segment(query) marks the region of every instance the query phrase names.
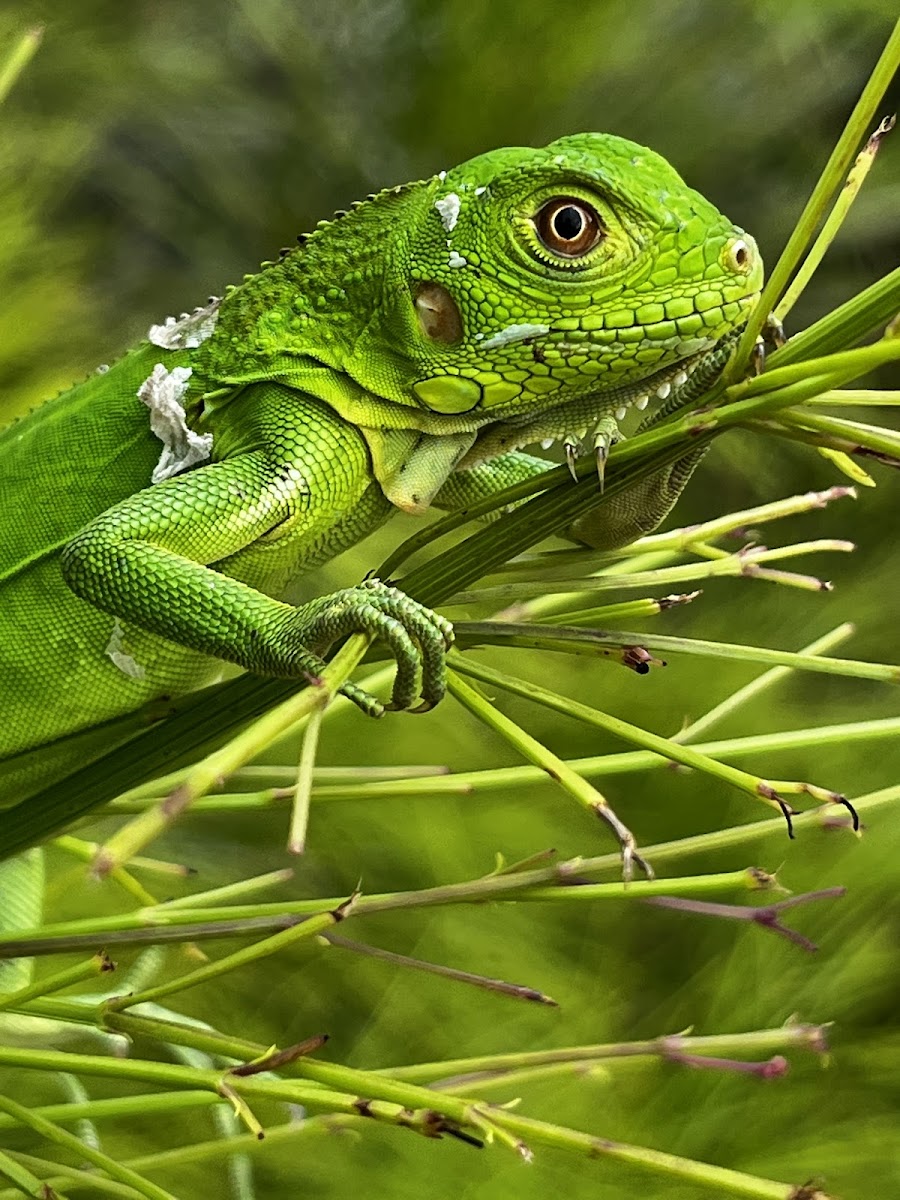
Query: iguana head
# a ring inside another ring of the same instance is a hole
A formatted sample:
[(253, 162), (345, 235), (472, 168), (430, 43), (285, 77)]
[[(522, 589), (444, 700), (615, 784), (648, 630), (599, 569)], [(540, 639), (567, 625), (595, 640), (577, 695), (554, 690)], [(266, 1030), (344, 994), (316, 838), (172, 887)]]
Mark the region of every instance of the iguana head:
[(336, 221), (321, 223), (299, 249), (227, 296), (229, 339), (210, 338), (207, 379), (227, 383), (273, 377), (321, 398), (366, 434), (376, 475), (392, 500), (402, 508), (421, 509), (452, 468), (541, 440), (608, 441), (608, 427), (632, 406), (643, 410), (655, 397), (676, 399), (697, 367), (722, 366), (713, 348), (744, 323), (762, 284), (762, 263), (754, 240), (685, 183), (665, 159), (634, 143), (611, 135), (581, 134), (561, 138), (543, 149), (509, 148), (489, 152), (428, 180), (378, 193)]
[(762, 283), (762, 263), (754, 240), (686, 184), (665, 160), (641, 146), (611, 135), (581, 134), (559, 139), (543, 149), (511, 148), (486, 153), (422, 185), (418, 205), (407, 207), (411, 223), (390, 249), (382, 305), (355, 346), (347, 369), (361, 385), (394, 401), (444, 418), (456, 429), (500, 421), (522, 426), (531, 415), (542, 414), (542, 436), (551, 435), (550, 410), (559, 410), (559, 437), (569, 429), (567, 408), (575, 400), (585, 419), (666, 395), (715, 344), (745, 321)]

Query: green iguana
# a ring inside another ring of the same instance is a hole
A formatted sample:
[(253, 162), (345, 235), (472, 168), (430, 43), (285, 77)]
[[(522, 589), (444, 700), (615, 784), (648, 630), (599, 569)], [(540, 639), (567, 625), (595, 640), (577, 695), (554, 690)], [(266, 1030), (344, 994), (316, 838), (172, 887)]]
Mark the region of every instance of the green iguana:
[[(332, 643), (362, 630), (386, 642), (397, 664), (392, 707), (429, 708), (444, 694), (444, 654), (453, 639), (448, 621), (375, 579), (294, 608), (283, 600), (293, 579), (367, 536), (394, 512), (457, 507), (549, 467), (522, 447), (559, 439), (570, 459), (588, 445), (602, 464), (627, 409), (696, 392), (722, 368), (730, 335), (744, 323), (762, 284), (757, 246), (650, 150), (613, 136), (581, 133), (544, 147), (498, 149), (424, 181), (384, 190), (320, 225), (297, 246), (200, 309), (152, 326), (138, 347), (0, 434), (0, 678), (0, 806), (21, 800), (107, 746), (81, 741), (81, 735), (157, 697), (181, 694), (214, 680), (225, 661), (264, 675), (315, 676)], [(583, 519), (570, 534), (594, 545), (623, 544), (657, 525), (675, 501), (693, 465), (686, 459)], [(343, 691), (369, 712), (381, 711), (376, 701), (348, 683)]]

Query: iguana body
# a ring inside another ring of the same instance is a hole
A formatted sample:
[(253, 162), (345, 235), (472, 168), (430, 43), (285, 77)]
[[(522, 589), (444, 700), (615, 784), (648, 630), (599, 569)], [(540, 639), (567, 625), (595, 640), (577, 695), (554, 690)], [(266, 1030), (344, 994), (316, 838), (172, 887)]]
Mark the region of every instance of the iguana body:
[[(595, 446), (602, 460), (624, 408), (683, 388), (692, 369), (708, 370), (718, 343), (744, 321), (762, 280), (756, 246), (652, 152), (615, 137), (585, 134), (562, 139), (543, 149), (505, 149), (486, 154), (438, 177), (379, 193), (318, 228), (295, 248), (195, 314), (151, 328), (147, 341), (109, 368), (44, 405), (0, 435), (0, 614), (0, 805), (21, 799), (47, 780), (105, 748), (102, 724), (159, 696), (179, 694), (213, 680), (227, 661), (256, 672), (301, 677), (315, 673), (330, 643), (357, 629), (387, 640), (399, 665), (393, 700), (400, 708), (441, 698), (448, 623), (392, 589), (367, 584), (295, 609), (282, 600), (294, 578), (363, 538), (395, 511), (457, 505), (548, 467), (520, 447), (549, 438), (566, 441), (570, 454)], [(602, 510), (604, 526), (581, 531), (591, 542), (622, 543), (660, 521), (684, 480), (667, 476)]]

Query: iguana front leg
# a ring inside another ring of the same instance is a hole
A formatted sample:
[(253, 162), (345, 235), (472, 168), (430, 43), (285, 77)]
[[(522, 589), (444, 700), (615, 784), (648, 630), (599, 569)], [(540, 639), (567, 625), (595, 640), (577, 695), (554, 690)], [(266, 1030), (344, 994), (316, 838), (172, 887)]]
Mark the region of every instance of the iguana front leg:
[[(610, 497), (571, 524), (560, 536), (599, 549), (612, 549), (626, 545), (656, 529), (677, 501), (706, 449), (701, 447), (641, 480), (626, 491)], [(544, 473), (555, 465), (547, 460), (515, 450), (474, 467), (453, 473), (439, 492), (434, 503), (441, 508), (457, 509), (476, 503), (501, 490)], [(490, 520), (500, 514), (491, 514)]]
[[(234, 456), (167, 480), (131, 496), (96, 518), (64, 548), (61, 558), (63, 577), (74, 592), (97, 608), (176, 643), (268, 676), (315, 677), (323, 667), (322, 656), (334, 642), (355, 631), (366, 632), (387, 643), (398, 664), (392, 706), (409, 709), (417, 698), (417, 681), (421, 674), (421, 695), (428, 705), (436, 703), (444, 693), (444, 653), (453, 640), (451, 624), (396, 590), (372, 580), (297, 607), (275, 599), (301, 570), (359, 540), (382, 521), (391, 509), (368, 472), (365, 448), (359, 433), (320, 406), (285, 397), (286, 388), (258, 387), (248, 397), (244, 443), (266, 448), (235, 449)], [(382, 707), (349, 684), (345, 694), (375, 715)]]

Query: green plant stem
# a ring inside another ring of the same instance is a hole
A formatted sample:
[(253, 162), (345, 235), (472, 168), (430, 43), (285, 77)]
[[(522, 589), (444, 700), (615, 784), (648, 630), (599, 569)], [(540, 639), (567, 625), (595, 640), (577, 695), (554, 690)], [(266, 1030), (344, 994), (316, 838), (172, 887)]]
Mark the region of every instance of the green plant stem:
[(797, 411), (785, 411), (779, 414), (778, 422), (790, 426), (799, 426), (831, 435), (847, 442), (853, 451), (863, 452), (868, 451), (896, 459), (900, 456), (900, 433), (871, 425), (810, 411), (805, 408)]
[(868, 389), (838, 389), (824, 393), (811, 402), (816, 406), (853, 406), (876, 407), (900, 407), (900, 391)]
[(789, 667), (819, 673), (865, 679), (892, 684), (900, 683), (900, 665), (876, 663), (702, 639), (688, 639), (650, 632), (642, 633), (621, 631), (609, 632), (552, 626), (542, 635), (539, 626), (494, 622), (463, 622), (458, 628), (459, 640), (464, 645), (520, 646), (538, 649), (551, 649), (587, 655), (605, 653), (608, 647), (625, 648), (639, 646), (650, 651), (666, 653), (680, 652), (695, 656)]
[(309, 818), (311, 789), (313, 785), (313, 773), (318, 747), (320, 733), (325, 706), (321, 704), (312, 710), (304, 728), (301, 750), (295, 781), (291, 819), (288, 840), (288, 852), (301, 855), (305, 849)]
[[(783, 346), (774, 351), (767, 360), (772, 369), (813, 358), (854, 344), (873, 330), (883, 325), (896, 315), (900, 298), (900, 266), (794, 336)], [(822, 393), (829, 394), (833, 389), (830, 384)]]
[(563, 570), (572, 565), (586, 572), (598, 565), (598, 574), (634, 573), (658, 565), (655, 561), (637, 564), (635, 560), (662, 552), (690, 550), (696, 542), (710, 542), (742, 530), (826, 507), (834, 501), (848, 497), (856, 499), (853, 487), (835, 486), (822, 490), (802, 493), (745, 509), (741, 509), (692, 525), (645, 536), (619, 550), (598, 552), (586, 548), (549, 551), (528, 556), (504, 565), (497, 573), (507, 577), (513, 574), (523, 576), (538, 566), (543, 577), (551, 578), (556, 570)]
[[(107, 944), (179, 942), (262, 932), (273, 929), (289, 931), (297, 938), (297, 927), (305, 927), (308, 918), (318, 916), (323, 922), (309, 933), (328, 927), (322, 908), (332, 902), (336, 907), (345, 901), (316, 898), (266, 904), (166, 913), (162, 906), (155, 909), (44, 926), (40, 931), (17, 931), (0, 941), (0, 958), (21, 957), (75, 950), (102, 937)], [(463, 903), (474, 903), (524, 892), (533, 887), (556, 883), (566, 885), (582, 874), (583, 860), (579, 858), (553, 867), (487, 877), (424, 889), (376, 894), (355, 900), (353, 915)], [(749, 886), (746, 870), (719, 874), (650, 881), (605, 883), (602, 891), (591, 894), (590, 899), (633, 900), (656, 894), (696, 895), (740, 891)], [(28, 1013), (66, 1019), (72, 1014), (76, 1020), (85, 1018), (83, 1005), (49, 1000), (31, 1002), (23, 1009)], [(122, 998), (128, 1005), (161, 996), (157, 989)], [(219, 974), (224, 959), (201, 970)], [(257, 944), (247, 949), (248, 958), (260, 957)], [(229, 967), (242, 964), (229, 956)]]
[[(197, 908), (208, 904), (214, 905), (248, 895), (292, 880), (294, 876), (293, 868), (285, 868), (216, 888), (164, 901), (168, 910), (184, 907)], [(155, 803), (149, 797), (147, 803)], [(290, 789), (284, 789), (288, 795)]]
[[(423, 1132), (439, 1128), (428, 1115), (438, 1113), (442, 1121), (485, 1137), (499, 1130), (511, 1135), (519, 1152), (530, 1159), (532, 1143), (599, 1157), (609, 1157), (644, 1167), (654, 1173), (685, 1179), (723, 1194), (767, 1200), (790, 1200), (791, 1186), (707, 1164), (590, 1135), (526, 1117), (515, 1116), (502, 1109), (371, 1072), (300, 1058), (290, 1063), (286, 1069), (302, 1081), (229, 1076), (229, 1085), (245, 1099), (280, 1099), (341, 1112), (361, 1114), (361, 1100), (367, 1116), (416, 1128)], [(218, 1090), (223, 1076), (217, 1072), (166, 1064), (125, 1060), (113, 1061), (97, 1056), (66, 1054), (56, 1051), (28, 1051), (0, 1048), (0, 1061), (27, 1068), (70, 1060), (65, 1068), (87, 1074), (164, 1081), (179, 1086), (199, 1086)], [(107, 1019), (108, 1027), (135, 1036), (148, 1036), (232, 1059), (252, 1060), (262, 1048), (216, 1033), (129, 1014), (111, 1013)], [(145, 1159), (143, 1169), (150, 1169), (153, 1164)], [(309, 1087), (310, 1083), (323, 1084), (321, 1088)]]
[(195, 970), (166, 983), (108, 1001), (108, 1008), (118, 1010), (141, 1003), (156, 1002), (166, 996), (189, 989), (292, 946), (329, 928), (349, 915), (355, 901), (351, 898), (334, 906), (333, 911), (320, 911), (303, 922), (214, 962), (210, 962)]
[[(555, 593), (564, 593), (579, 597), (601, 591), (637, 588), (653, 588), (692, 583), (714, 577), (741, 577), (758, 578), (765, 574), (759, 569), (763, 564), (820, 552), (852, 552), (856, 547), (849, 541), (832, 539), (818, 540), (776, 548), (754, 547), (729, 553), (711, 560), (699, 561), (647, 571), (545, 580), (523, 580), (459, 592), (448, 603), (453, 607), (471, 604), (488, 604), (492, 606), (516, 600), (538, 599)], [(823, 590), (817, 580), (815, 590)]]
[[(56, 1188), (65, 1187), (67, 1193), (85, 1190), (105, 1196), (119, 1197), (123, 1200), (141, 1200), (141, 1194), (131, 1187), (100, 1175), (92, 1169), (78, 1169), (59, 1162), (18, 1151), (10, 1151), (10, 1157), (22, 1166), (41, 1173), (42, 1178), (41, 1187), (51, 1189), (49, 1200), (53, 1200), (54, 1195), (59, 1200), (60, 1194)], [(4, 1189), (0, 1194), (0, 1200), (20, 1200), (21, 1191)], [(41, 1200), (48, 1200), (44, 1191), (37, 1193)]]
[[(149, 1118), (158, 1115), (168, 1116), (179, 1111), (197, 1108), (206, 1108), (224, 1103), (221, 1097), (207, 1091), (189, 1091), (150, 1092), (137, 1095), (84, 1101), (80, 1103), (70, 1101), (33, 1107), (31, 1111), (37, 1115), (57, 1123), (68, 1125), (83, 1120), (97, 1122), (109, 1119), (117, 1120), (132, 1116)], [(19, 1123), (8, 1114), (0, 1114), (0, 1131), (15, 1128)]]
[(369, 637), (357, 633), (348, 639), (325, 669), (318, 684), (295, 693), (260, 717), (225, 745), (190, 768), (183, 780), (156, 809), (146, 811), (111, 837), (98, 854), (95, 863), (95, 872), (101, 877), (123, 863), (163, 832), (191, 803), (240, 766), (244, 765), (264, 748), (308, 716), (335, 694), (356, 667), (368, 648)]
[[(706, 1163), (696, 1162), (665, 1153), (571, 1130), (513, 1113), (505, 1109), (491, 1109), (491, 1119), (493, 1123), (520, 1138), (528, 1145), (538, 1144), (585, 1155), (590, 1158), (606, 1158), (644, 1168), (658, 1175), (689, 1180), (694, 1187), (709, 1189), (720, 1196), (726, 1195), (764, 1200), (796, 1200), (797, 1190), (791, 1185), (761, 1178)], [(824, 1193), (820, 1193), (814, 1200), (828, 1200)]]
[(485, 976), (385, 950), (369, 944), (357, 942), (332, 933), (319, 935), (328, 945), (344, 949), (365, 957), (374, 958), (402, 968), (415, 970), (519, 1000), (534, 1002), (551, 1007), (558, 1007), (557, 1002), (550, 997), (536, 989), (522, 985), (512, 984), (502, 980)]
[(748, 322), (733, 358), (731, 370), (734, 375), (744, 369), (763, 326), (783, 292), (825, 211), (830, 198), (844, 180), (866, 130), (870, 125), (886, 90), (900, 66), (900, 20), (898, 20), (807, 202), (781, 254), (769, 276), (759, 301)]
[[(781, 666), (771, 668), (730, 695), (672, 735), (672, 740), (684, 743), (695, 743), (699, 737), (789, 676), (792, 672), (788, 667)], [(851, 623), (844, 623), (802, 648), (798, 653), (806, 655), (820, 655), (835, 648), (852, 636), (856, 629)], [(823, 737), (826, 742), (831, 739)]]
[(779, 792), (805, 792), (821, 802), (836, 801), (840, 798), (810, 784), (779, 781), (777, 785), (704, 755), (692, 747), (682, 745), (547, 689), (473, 662), (454, 652), (452, 659), (454, 668), (468, 676), (498, 687), (551, 709), (573, 717), (646, 749), (651, 749), (674, 761), (701, 771), (786, 813), (786, 806)]
[(567, 764), (500, 711), (475, 689), (451, 671), (448, 676), (448, 690), (466, 709), (510, 744), (524, 757), (536, 765), (585, 809), (610, 825), (619, 841), (623, 855), (623, 872), (626, 879), (630, 878), (634, 861), (647, 873), (652, 875), (648, 866), (637, 852), (633, 836), (621, 823), (611, 809), (605, 797)]
[[(123, 942), (188, 941), (197, 931), (174, 927), (146, 927), (148, 915), (129, 913), (113, 917), (61, 923), (7, 937), (0, 944), (0, 958), (61, 951), (97, 941), (97, 924), (102, 923), (104, 940)], [(717, 852), (764, 839), (774, 834), (783, 835), (785, 822), (780, 818), (771, 818), (704, 833), (647, 847), (645, 851), (655, 862), (670, 861), (697, 853)], [(620, 869), (620, 858), (616, 853), (574, 860), (535, 871), (524, 880), (527, 886), (563, 881), (573, 873), (583, 876)], [(451, 885), (418, 893), (390, 893), (382, 898), (390, 908), (415, 906), (420, 897), (426, 905), (480, 899), (477, 886), (485, 881), (476, 881), (476, 885)], [(30, 1002), (27, 1013), (55, 1019), (90, 1023), (90, 1016), (79, 1003), (48, 999)], [(899, 783), (854, 799), (854, 805), (860, 816), (870, 815), (900, 801)], [(256, 914), (236, 932), (275, 927), (286, 918)], [(794, 816), (795, 830), (821, 827), (823, 818), (820, 809)], [(235, 932), (233, 910), (226, 910), (224, 915), (217, 914), (223, 926), (221, 931), (204, 927), (207, 936), (230, 936)], [(292, 909), (304, 904), (311, 913), (326, 900), (293, 902)], [(627, 888), (620, 884), (622, 897), (628, 897), (635, 887), (647, 887), (645, 882)], [(522, 876), (501, 876), (514, 881)], [(498, 889), (492, 887), (489, 895), (495, 895)]]
[[(447, 774), (437, 778), (412, 778), (392, 784), (379, 781), (371, 784), (324, 786), (313, 793), (314, 802), (385, 800), (405, 797), (435, 799), (444, 796), (467, 796), (546, 782), (546, 773), (538, 767), (516, 766)], [(695, 744), (697, 750), (711, 757), (728, 759), (750, 755), (808, 749), (831, 744), (846, 744), (896, 737), (900, 732), (900, 716), (723, 739)], [(650, 751), (620, 751), (607, 754), (563, 761), (584, 778), (598, 778), (666, 767), (670, 761)], [(272, 807), (278, 800), (290, 800), (290, 788), (274, 788), (258, 793), (241, 793), (210, 796), (196, 803), (194, 813), (241, 811)], [(242, 891), (239, 884), (166, 901), (166, 910), (197, 907)], [(774, 668), (735, 695), (735, 703), (744, 703), (750, 696), (749, 690), (776, 672), (785, 672), (788, 668)], [(681, 732), (671, 736), (673, 741), (694, 740), (695, 722), (688, 727), (690, 738)], [(732, 697), (709, 712), (724, 719)], [(106, 813), (122, 811), (116, 803), (105, 809)]]
[(112, 1179), (128, 1186), (137, 1194), (149, 1200), (178, 1200), (170, 1193), (108, 1155), (89, 1145), (68, 1131), (8, 1097), (0, 1094), (0, 1109), (47, 1140), (99, 1168)]
[(27, 1168), (0, 1149), (0, 1174), (12, 1182), (16, 1188), (16, 1195), (21, 1194), (39, 1200), (66, 1200), (65, 1195), (57, 1190), (50, 1187), (30, 1172)]
[(30, 62), (40, 45), (43, 37), (44, 27), (38, 24), (25, 32), (19, 39), (0, 67), (0, 105), (4, 102), (17, 81)]
[(799, 1047), (823, 1054), (826, 1047), (824, 1026), (793, 1022), (781, 1027), (745, 1033), (701, 1036), (678, 1034), (643, 1040), (574, 1046), (545, 1050), (474, 1056), (386, 1069), (393, 1077), (423, 1084), (451, 1080), (455, 1077), (487, 1076), (562, 1063), (620, 1060), (638, 1057), (666, 1058), (674, 1052), (713, 1057), (753, 1058)]
[(14, 992), (0, 995), (0, 1012), (16, 1008), (28, 1001), (57, 991), (99, 974), (114, 970), (115, 966), (105, 954), (101, 952), (94, 955), (89, 961), (44, 977)]
[(882, 141), (894, 126), (895, 118), (891, 117), (883, 120), (868, 140), (850, 168), (847, 178), (806, 257), (775, 308), (774, 315), (779, 321), (783, 321), (805, 289), (837, 234), (873, 165)]
[(804, 384), (810, 380), (824, 379), (832, 375), (852, 379), (900, 358), (900, 343), (892, 339), (882, 339), (876, 343), (787, 364), (779, 364), (728, 388), (724, 394), (732, 402), (721, 410), (733, 418), (735, 406), (759, 396), (774, 397), (786, 391), (789, 386)]

